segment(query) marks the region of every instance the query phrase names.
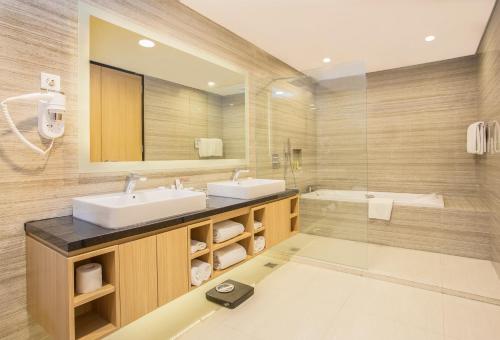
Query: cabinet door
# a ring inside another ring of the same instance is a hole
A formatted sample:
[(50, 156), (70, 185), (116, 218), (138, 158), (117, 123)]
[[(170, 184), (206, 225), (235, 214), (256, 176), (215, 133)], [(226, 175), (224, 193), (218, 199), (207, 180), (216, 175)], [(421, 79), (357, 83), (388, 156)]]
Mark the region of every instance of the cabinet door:
[(125, 325), (154, 310), (157, 306), (157, 269), (156, 236), (152, 236), (119, 245), (120, 289), (121, 324)]
[(266, 207), (266, 213), (268, 222), (268, 226), (266, 228), (266, 244), (270, 247), (284, 240), (290, 236), (290, 199), (286, 199), (271, 203)]
[(187, 226), (157, 235), (157, 252), (158, 274), (158, 304), (162, 305), (188, 292), (189, 288), (188, 267), (188, 237)]

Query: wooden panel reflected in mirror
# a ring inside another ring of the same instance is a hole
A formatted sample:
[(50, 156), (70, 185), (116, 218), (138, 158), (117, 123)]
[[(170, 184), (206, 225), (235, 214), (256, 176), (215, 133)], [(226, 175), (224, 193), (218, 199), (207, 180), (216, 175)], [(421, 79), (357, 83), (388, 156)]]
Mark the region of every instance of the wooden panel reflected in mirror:
[(138, 74), (117, 69), (91, 62), (90, 75), (90, 122), (91, 130), (90, 153), (92, 162), (127, 161), (143, 161), (143, 76)]

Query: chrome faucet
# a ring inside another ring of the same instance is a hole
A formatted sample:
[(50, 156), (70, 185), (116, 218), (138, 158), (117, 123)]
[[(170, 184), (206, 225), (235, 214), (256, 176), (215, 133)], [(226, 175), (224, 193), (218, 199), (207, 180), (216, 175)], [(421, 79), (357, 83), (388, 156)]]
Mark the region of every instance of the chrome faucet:
[(232, 179), (233, 183), (234, 182), (238, 181), (239, 177), (240, 174), (243, 173), (249, 173), (249, 170), (247, 169), (235, 169), (234, 172)]
[(131, 173), (127, 176), (126, 181), (126, 183), (124, 191), (126, 194), (130, 194), (134, 191), (137, 181), (146, 181), (147, 179), (147, 177), (139, 175), (135, 173)]

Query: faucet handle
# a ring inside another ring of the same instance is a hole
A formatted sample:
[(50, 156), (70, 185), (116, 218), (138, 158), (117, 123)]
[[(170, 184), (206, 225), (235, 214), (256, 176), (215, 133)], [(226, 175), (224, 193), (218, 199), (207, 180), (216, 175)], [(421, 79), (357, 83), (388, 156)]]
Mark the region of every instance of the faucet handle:
[(178, 190), (182, 190), (183, 188), (183, 183), (189, 181), (189, 178), (185, 177), (177, 177), (179, 178), (175, 178), (174, 185), (175, 189)]

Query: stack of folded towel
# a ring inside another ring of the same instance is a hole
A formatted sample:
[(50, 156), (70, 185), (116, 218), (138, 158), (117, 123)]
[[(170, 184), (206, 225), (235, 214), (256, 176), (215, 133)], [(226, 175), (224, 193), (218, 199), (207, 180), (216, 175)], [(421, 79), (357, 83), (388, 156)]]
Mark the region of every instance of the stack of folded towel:
[(213, 224), (213, 241), (216, 243), (220, 243), (230, 239), (244, 232), (244, 227), (241, 223), (230, 220), (220, 222)]
[(211, 265), (198, 259), (195, 259), (191, 261), (191, 284), (195, 286), (198, 286), (209, 279), (212, 271)]
[(479, 121), (468, 126), (467, 132), (467, 152), (473, 154), (477, 154), (481, 155), (487, 152), (486, 126), (484, 121)]
[(200, 251), (206, 249), (207, 245), (205, 242), (194, 240), (190, 240), (190, 250), (192, 255), (198, 251)]
[(256, 236), (254, 242), (254, 254), (261, 252), (265, 247), (265, 237), (263, 236)]
[(245, 249), (241, 244), (235, 243), (216, 251), (215, 250), (213, 254), (214, 266), (215, 269), (220, 270), (227, 268), (246, 259), (247, 254)]
[(254, 221), (254, 230), (257, 230), (263, 227), (263, 223), (259, 221)]

